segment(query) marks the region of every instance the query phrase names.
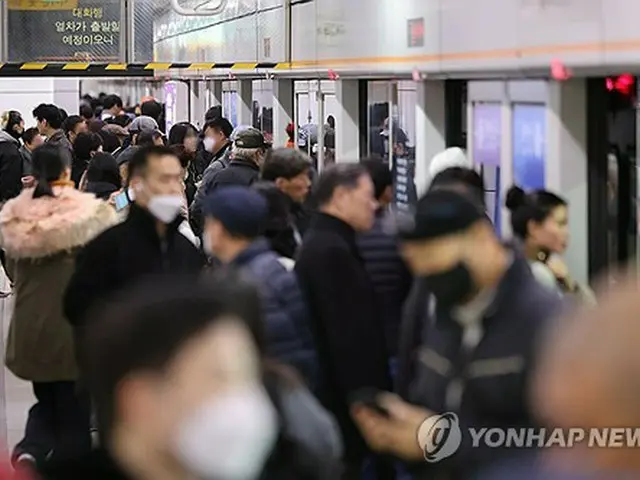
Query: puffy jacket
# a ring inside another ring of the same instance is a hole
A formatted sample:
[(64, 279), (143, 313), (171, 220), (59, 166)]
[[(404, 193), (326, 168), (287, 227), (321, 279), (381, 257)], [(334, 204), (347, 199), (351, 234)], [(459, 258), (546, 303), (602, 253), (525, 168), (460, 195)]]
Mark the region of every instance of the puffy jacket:
[(7, 132), (1, 129), (0, 134), (0, 203), (15, 197), (21, 192), (22, 188), (21, 179), (23, 170), (22, 163), (22, 156), (20, 153), (20, 142)]
[(318, 385), (318, 362), (311, 330), (307, 307), (304, 301), (294, 272), (287, 270), (279, 260), (277, 254), (270, 250), (268, 242), (263, 238), (253, 243), (232, 262), (232, 266), (240, 269), (258, 283), (263, 299), (263, 308), (266, 324), (267, 349), (271, 357), (296, 368), (313, 389)]
[(383, 318), (388, 349), (391, 356), (395, 356), (398, 346), (398, 332), (401, 321), (403, 305), (412, 285), (412, 277), (399, 253), (396, 237), (385, 232), (383, 225), (382, 210), (377, 216), (373, 228), (369, 231), (358, 235), (358, 246), (376, 293), (376, 304)]

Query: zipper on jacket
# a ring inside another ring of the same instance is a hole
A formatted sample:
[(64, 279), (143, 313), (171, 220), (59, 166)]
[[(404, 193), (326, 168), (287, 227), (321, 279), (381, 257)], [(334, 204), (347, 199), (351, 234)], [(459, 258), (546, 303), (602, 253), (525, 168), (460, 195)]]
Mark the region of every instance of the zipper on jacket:
[(448, 411), (457, 411), (461, 408), (462, 399), (466, 385), (465, 378), (468, 365), (477, 346), (480, 342), (484, 334), (483, 324), (479, 323), (464, 327), (463, 329), (460, 350), (459, 348), (458, 362), (456, 366), (455, 376), (451, 379), (446, 390), (445, 405)]

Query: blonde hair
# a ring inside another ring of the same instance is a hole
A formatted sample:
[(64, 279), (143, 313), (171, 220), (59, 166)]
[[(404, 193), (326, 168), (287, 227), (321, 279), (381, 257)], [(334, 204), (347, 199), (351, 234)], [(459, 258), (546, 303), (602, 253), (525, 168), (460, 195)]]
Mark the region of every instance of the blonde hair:
[(9, 122), (10, 116), (11, 111), (4, 111), (0, 120), (0, 128), (4, 130), (7, 126)]

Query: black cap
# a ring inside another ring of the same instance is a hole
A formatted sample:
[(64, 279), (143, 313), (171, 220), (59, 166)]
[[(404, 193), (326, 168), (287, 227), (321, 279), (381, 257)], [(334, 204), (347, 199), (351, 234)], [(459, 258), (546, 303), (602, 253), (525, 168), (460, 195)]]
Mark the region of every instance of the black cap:
[(253, 127), (249, 127), (238, 132), (235, 137), (235, 145), (240, 148), (255, 149), (262, 148), (266, 148), (270, 146), (266, 142), (263, 133), (259, 130)]
[(267, 201), (260, 193), (247, 187), (239, 186), (228, 186), (219, 188), (205, 198), (203, 211), (205, 215), (220, 221), (224, 227), (230, 234), (252, 239), (261, 235), (266, 224), (268, 213)]
[(463, 195), (453, 191), (443, 190), (436, 190), (427, 193), (419, 200), (414, 215), (403, 222), (399, 222), (398, 231), (400, 238), (407, 240), (427, 240), (457, 233), (462, 231), (479, 221), (486, 221), (486, 214), (481, 210), (470, 200)]

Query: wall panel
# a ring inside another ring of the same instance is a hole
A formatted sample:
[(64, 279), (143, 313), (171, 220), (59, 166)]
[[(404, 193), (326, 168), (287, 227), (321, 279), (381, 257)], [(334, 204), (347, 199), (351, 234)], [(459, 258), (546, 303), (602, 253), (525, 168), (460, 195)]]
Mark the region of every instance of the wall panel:
[[(291, 44), (293, 68), (306, 69), (409, 73), (416, 68), (428, 73), (465, 73), (546, 70), (553, 59), (559, 59), (572, 68), (635, 64), (640, 62), (640, 34), (636, 33), (636, 20), (640, 15), (640, 3), (623, 0), (314, 0), (292, 4)], [(286, 61), (283, 0), (230, 0), (230, 8), (218, 16), (200, 19), (179, 18), (171, 11), (156, 22), (155, 39), (156, 60), (229, 62)]]
[(509, 55), (506, 51), (517, 44), (517, 3), (513, 0), (484, 0), (477, 2), (465, 0), (440, 0), (440, 21), (441, 43), (439, 51), (442, 55), (441, 67), (443, 71), (452, 71), (467, 70), (470, 66), (475, 70), (503, 69), (512, 67), (516, 59), (513, 55)]

